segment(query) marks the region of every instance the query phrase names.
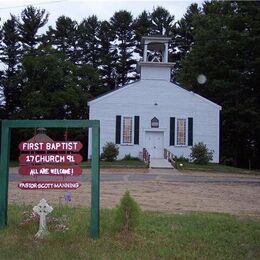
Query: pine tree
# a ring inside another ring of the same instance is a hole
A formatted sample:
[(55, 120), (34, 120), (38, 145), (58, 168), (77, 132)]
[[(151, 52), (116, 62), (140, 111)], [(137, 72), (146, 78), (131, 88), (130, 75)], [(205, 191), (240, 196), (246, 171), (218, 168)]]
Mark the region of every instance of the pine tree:
[(161, 35), (170, 36), (172, 31), (174, 16), (169, 13), (169, 11), (162, 7), (158, 7), (151, 12), (152, 26), (152, 33), (156, 35)]
[(189, 6), (186, 12), (183, 17), (178, 21), (176, 23), (173, 29), (173, 41), (170, 47), (174, 52), (172, 59), (175, 63), (175, 70), (179, 70), (180, 68), (180, 62), (184, 57), (190, 50), (194, 42), (194, 38), (192, 32), (194, 27), (193, 22), (195, 18), (199, 15), (201, 11), (197, 3), (194, 3)]
[(113, 43), (117, 49), (118, 53), (118, 59), (116, 68), (117, 78), (117, 82), (119, 86), (125, 85), (127, 83), (131, 80), (136, 78), (134, 74), (136, 61), (132, 59), (134, 43), (133, 22), (133, 18), (131, 13), (127, 11), (123, 10), (124, 11), (115, 12), (113, 16), (110, 20), (111, 26), (113, 31), (115, 35), (115, 39)]
[(75, 63), (78, 61), (79, 57), (77, 47), (77, 33), (78, 27), (77, 22), (68, 17), (64, 16), (62, 16), (57, 19), (55, 29), (51, 27), (49, 27), (49, 29), (46, 34), (46, 41), (53, 46), (54, 46), (60, 51), (64, 53), (68, 58), (69, 59)]
[(1, 62), (5, 63), (7, 67), (7, 73), (13, 74), (15, 71), (20, 58), (20, 48), (21, 44), (19, 42), (19, 34), (17, 26), (16, 18), (13, 16), (8, 20), (4, 23), (2, 30), (2, 40), (0, 50), (0, 58)]
[(78, 32), (78, 44), (80, 51), (81, 62), (84, 64), (90, 64), (95, 68), (97, 68), (100, 63), (100, 50), (99, 45), (100, 41), (98, 37), (99, 36), (100, 26), (100, 22), (97, 17), (98, 16), (92, 15), (94, 16), (89, 16), (88, 18), (83, 20), (79, 25)]
[(117, 49), (113, 47), (111, 43), (114, 39), (114, 35), (110, 25), (106, 20), (101, 23), (99, 35), (100, 43), (100, 56), (101, 60), (100, 73), (102, 77), (103, 86), (107, 89), (115, 89), (117, 84), (116, 79), (117, 81), (117, 75), (115, 74), (116, 72), (116, 61), (118, 57), (117, 53)]
[(2, 39), (0, 47), (0, 61), (6, 65), (6, 70), (2, 72), (1, 80), (1, 84), (3, 88), (3, 92), (5, 100), (4, 104), (4, 108), (6, 117), (11, 118), (9, 117), (14, 117), (18, 110), (21, 108), (20, 97), (22, 89), (20, 83), (19, 85), (19, 80), (18, 65), (20, 61), (21, 55), (21, 45), (19, 41), (19, 35), (16, 18), (12, 15), (10, 20), (9, 18), (3, 25), (2, 30)]
[(144, 11), (134, 20), (133, 27), (134, 31), (135, 47), (135, 52), (142, 56), (143, 52), (143, 47), (141, 44), (141, 39), (143, 36), (147, 36), (151, 34), (152, 28), (152, 24), (151, 17), (149, 13), (145, 11)]
[(41, 37), (42, 36), (37, 34), (40, 28), (44, 26), (47, 23), (48, 19), (48, 15), (44, 9), (38, 9), (30, 5), (22, 11), (21, 16), (21, 22), (19, 19), (18, 23), (18, 27), (21, 35), (21, 40), (23, 44), (25, 49), (33, 50), (36, 46), (37, 44), (41, 42)]
[[(252, 161), (253, 166), (259, 162), (260, 140), (259, 135), (260, 129), (259, 106), (260, 94), (256, 84), (259, 82), (259, 49), (255, 46), (259, 46), (259, 17), (260, 11), (258, 2), (220, 2), (214, 1), (204, 3), (203, 8), (203, 13), (194, 19), (194, 29), (192, 33), (194, 39), (194, 43), (190, 51), (182, 62), (182, 68), (178, 76), (179, 80), (188, 85), (190, 89), (206, 97), (222, 106), (221, 147), (223, 161), (233, 161), (234, 164), (242, 166), (248, 166), (248, 160)], [(197, 79), (198, 74), (204, 74), (207, 78), (206, 84), (202, 85), (198, 84)]]

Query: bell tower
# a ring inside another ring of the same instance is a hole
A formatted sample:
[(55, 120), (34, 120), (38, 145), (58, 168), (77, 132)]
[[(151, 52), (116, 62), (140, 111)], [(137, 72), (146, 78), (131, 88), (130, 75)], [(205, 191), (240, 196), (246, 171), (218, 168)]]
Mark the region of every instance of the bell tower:
[(170, 81), (171, 68), (174, 64), (168, 62), (168, 50), (169, 42), (171, 41), (171, 37), (159, 36), (146, 36), (142, 38), (141, 44), (142, 43), (144, 47), (143, 57), (142, 60), (139, 64), (141, 68), (141, 79), (145, 79), (147, 80), (152, 79), (165, 80)]

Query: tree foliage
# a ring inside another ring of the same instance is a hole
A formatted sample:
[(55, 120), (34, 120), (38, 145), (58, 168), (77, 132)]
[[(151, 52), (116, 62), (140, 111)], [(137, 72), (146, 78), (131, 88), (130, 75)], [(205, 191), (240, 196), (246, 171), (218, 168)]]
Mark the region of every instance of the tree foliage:
[(76, 63), (79, 55), (77, 47), (78, 34), (77, 33), (78, 26), (77, 22), (68, 17), (64, 16), (61, 16), (57, 19), (55, 28), (49, 27), (49, 29), (44, 37), (44, 40), (50, 45), (57, 48), (57, 49), (65, 54), (67, 58), (71, 60), (72, 62)]
[(88, 86), (90, 87), (94, 83), (93, 76), (96, 72), (92, 68), (86, 65), (79, 67), (67, 60), (63, 54), (57, 51), (50, 49), (39, 49), (35, 55), (31, 57), (30, 53), (24, 57), (22, 64), (23, 86), (24, 90), (21, 97), (24, 105), (21, 116), (24, 118), (53, 119), (78, 119), (87, 118), (86, 103), (90, 95), (88, 92)]
[(111, 142), (108, 142), (104, 145), (103, 150), (102, 157), (107, 161), (114, 161), (117, 157), (119, 153), (119, 147), (115, 144)]
[(19, 77), (18, 72), (19, 70), (18, 65), (20, 61), (21, 55), (21, 45), (19, 42), (19, 34), (16, 17), (12, 16), (10, 20), (9, 18), (3, 25), (2, 30), (2, 43), (0, 47), (0, 61), (6, 66), (6, 70), (2, 73), (1, 80), (1, 85), (3, 89), (4, 99), (5, 100), (1, 99), (2, 103), (2, 108), (4, 102), (4, 113), (7, 118), (11, 118), (16, 115), (21, 107), (20, 96), (22, 91), (21, 86), (19, 83)]
[(190, 155), (193, 162), (197, 164), (208, 164), (213, 158), (213, 151), (209, 151), (209, 150), (205, 144), (201, 142), (194, 144), (194, 145), (191, 149), (191, 155)]
[(152, 29), (152, 33), (156, 35), (162, 35), (169, 36), (171, 35), (174, 18), (174, 15), (171, 15), (168, 10), (162, 7), (158, 6), (159, 7), (155, 8), (151, 14)]
[(48, 13), (47, 15), (45, 9), (39, 9), (34, 7), (30, 5), (22, 11), (21, 16), (21, 20), (18, 20), (18, 27), (20, 32), (21, 38), (20, 37), (21, 42), (25, 45), (25, 48), (29, 48), (31, 50), (36, 47), (37, 43), (41, 43), (41, 36), (37, 34), (39, 29), (41, 28), (47, 23), (48, 19)]
[(131, 195), (129, 191), (126, 191), (122, 198), (121, 197), (120, 203), (117, 207), (115, 211), (114, 225), (118, 231), (124, 232), (126, 233), (132, 231), (136, 229), (139, 223), (140, 219), (141, 210), (139, 205), (134, 199)]
[(83, 20), (79, 25), (78, 32), (79, 37), (78, 38), (78, 43), (80, 55), (80, 60), (81, 62), (86, 64), (90, 64), (94, 67), (97, 68), (100, 63), (100, 56), (99, 51), (100, 53), (99, 44), (99, 39), (98, 37), (100, 29), (100, 22), (97, 17), (98, 16), (92, 15), (94, 16), (89, 16), (88, 18)]
[[(229, 160), (232, 159), (235, 164), (247, 166), (249, 160), (257, 161), (259, 155), (259, 133), (260, 129), (259, 106), (259, 91), (256, 86), (259, 79), (259, 51), (256, 46), (259, 46), (259, 37), (257, 37), (259, 30), (259, 4), (256, 2), (220, 2), (215, 1), (204, 3), (202, 13), (193, 20), (194, 29), (192, 34), (194, 38), (194, 43), (191, 50), (182, 61), (182, 67), (179, 74), (177, 75), (179, 80), (189, 86), (191, 90), (196, 92), (206, 97), (222, 106), (221, 139), (222, 155)], [(208, 81), (202, 86), (196, 81), (199, 74), (204, 74)]]
[(127, 11), (123, 10), (123, 11), (116, 12), (110, 20), (111, 26), (115, 34), (115, 38), (113, 43), (115, 48), (117, 49), (118, 56), (116, 69), (117, 77), (117, 84), (120, 86), (124, 85), (130, 81), (130, 79), (134, 79), (134, 77), (129, 75), (129, 73), (133, 73), (135, 69), (133, 65), (137, 62), (132, 58), (133, 52), (134, 43), (133, 22), (133, 18), (131, 13)]

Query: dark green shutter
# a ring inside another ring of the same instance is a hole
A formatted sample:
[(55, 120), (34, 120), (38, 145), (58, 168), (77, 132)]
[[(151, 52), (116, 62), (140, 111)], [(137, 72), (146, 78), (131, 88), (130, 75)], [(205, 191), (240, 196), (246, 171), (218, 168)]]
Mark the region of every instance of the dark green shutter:
[(193, 118), (188, 118), (188, 146), (192, 146), (193, 144)]
[(170, 146), (174, 146), (175, 144), (175, 117), (171, 117), (170, 120)]
[(139, 124), (140, 120), (139, 116), (135, 116), (134, 119), (134, 144), (139, 144)]
[(116, 144), (120, 144), (121, 134), (121, 116), (117, 115), (116, 118), (116, 129), (115, 142)]

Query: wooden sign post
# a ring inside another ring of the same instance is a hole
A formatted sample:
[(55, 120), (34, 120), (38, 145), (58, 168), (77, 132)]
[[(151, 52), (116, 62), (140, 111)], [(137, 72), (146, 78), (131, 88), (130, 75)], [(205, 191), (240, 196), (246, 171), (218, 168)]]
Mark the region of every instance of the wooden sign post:
[[(5, 228), (7, 225), (8, 191), (9, 169), (10, 145), (10, 133), (12, 128), (34, 128), (38, 127), (55, 128), (92, 128), (92, 149), (91, 172), (91, 221), (90, 234), (93, 239), (97, 239), (99, 235), (100, 209), (100, 163), (99, 159), (100, 149), (100, 126), (99, 121), (95, 120), (2, 120), (1, 145), (0, 170), (0, 228)], [(60, 166), (38, 166), (28, 167), (26, 164), (47, 162), (51, 164), (60, 163), (64, 161), (67, 163), (76, 163), (80, 162), (82, 158), (79, 154), (69, 154), (61, 156), (56, 156), (60, 154), (48, 154), (48, 156), (41, 154), (36, 155), (22, 154), (19, 161), (25, 163), (19, 171), (24, 175), (43, 175), (47, 173), (50, 174), (63, 176), (67, 174), (72, 175), (78, 175), (81, 173), (77, 166), (71, 166), (64, 168)], [(78, 151), (82, 148), (78, 142), (57, 142), (46, 144), (48, 143), (38, 143), (37, 147), (31, 144), (25, 142), (20, 144), (23, 149), (27, 151), (38, 149), (38, 151), (42, 151), (48, 148), (49, 151), (64, 151), (69, 150), (73, 152)], [(24, 189), (28, 187), (31, 189), (43, 189), (54, 188), (56, 189), (68, 187), (72, 189), (78, 188), (80, 184), (76, 182), (64, 182), (52, 181), (30, 182), (29, 181), (20, 183), (20, 188)]]

